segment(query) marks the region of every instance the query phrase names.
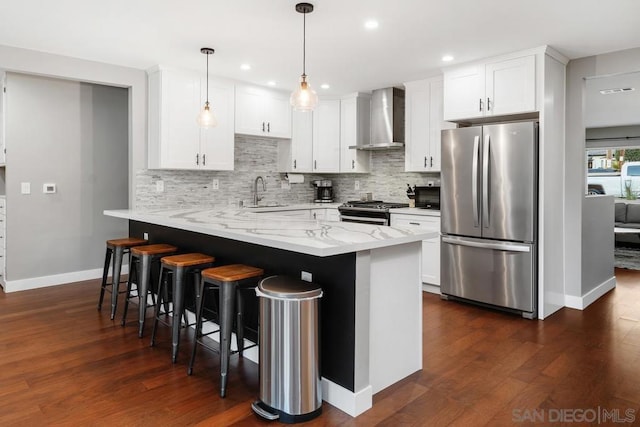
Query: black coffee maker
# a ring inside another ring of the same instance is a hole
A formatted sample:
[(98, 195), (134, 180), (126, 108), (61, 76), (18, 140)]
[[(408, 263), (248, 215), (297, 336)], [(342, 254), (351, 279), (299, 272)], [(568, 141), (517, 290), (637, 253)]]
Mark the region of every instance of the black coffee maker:
[(315, 197), (314, 202), (319, 203), (326, 203), (333, 202), (333, 195), (332, 180), (317, 180), (312, 182), (315, 189)]

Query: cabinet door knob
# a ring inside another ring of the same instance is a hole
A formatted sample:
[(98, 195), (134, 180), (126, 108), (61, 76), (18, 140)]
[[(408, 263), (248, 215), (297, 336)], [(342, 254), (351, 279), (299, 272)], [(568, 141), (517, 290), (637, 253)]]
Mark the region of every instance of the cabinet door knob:
[(199, 154), (196, 154), (196, 165), (199, 165)]
[(203, 154), (202, 159), (202, 163), (204, 167), (206, 164), (206, 154)]

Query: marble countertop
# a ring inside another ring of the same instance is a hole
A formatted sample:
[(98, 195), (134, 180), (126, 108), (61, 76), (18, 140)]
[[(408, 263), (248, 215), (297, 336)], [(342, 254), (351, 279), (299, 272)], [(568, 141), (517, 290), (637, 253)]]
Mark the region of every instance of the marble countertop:
[[(143, 222), (185, 230), (316, 256), (329, 256), (397, 245), (419, 241), (437, 236), (437, 232), (401, 229), (392, 227), (346, 222), (338, 222), (279, 216), (278, 211), (305, 209), (304, 207), (278, 207), (227, 209), (166, 209), (144, 210), (105, 210), (104, 215)], [(307, 209), (320, 208), (314, 203)]]

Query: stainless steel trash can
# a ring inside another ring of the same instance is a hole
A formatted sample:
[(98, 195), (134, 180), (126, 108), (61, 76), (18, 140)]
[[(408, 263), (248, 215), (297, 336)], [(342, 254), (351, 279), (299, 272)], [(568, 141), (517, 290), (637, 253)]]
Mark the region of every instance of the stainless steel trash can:
[(259, 373), (260, 379), (259, 400), (252, 404), (253, 411), (264, 418), (289, 423), (304, 422), (320, 415), (322, 407), (322, 395), (320, 379), (318, 327), (318, 304), (323, 290), (316, 284), (291, 278), (286, 276), (271, 276), (262, 280), (256, 288), (256, 293), (260, 299), (259, 356)]

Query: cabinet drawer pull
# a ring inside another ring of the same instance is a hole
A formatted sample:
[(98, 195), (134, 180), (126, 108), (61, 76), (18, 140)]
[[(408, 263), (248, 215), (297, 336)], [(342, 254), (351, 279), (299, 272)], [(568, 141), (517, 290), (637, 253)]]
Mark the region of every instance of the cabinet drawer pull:
[(268, 122), (267, 125), (267, 132), (270, 132), (270, 122)]
[(206, 164), (206, 154), (203, 154), (202, 159), (202, 163), (204, 167)]
[(491, 111), (491, 98), (487, 97), (487, 111)]
[(427, 165), (427, 158), (425, 155), (424, 160), (424, 166), (426, 169)]
[(431, 155), (430, 160), (430, 167), (433, 167), (433, 158)]
[(199, 154), (196, 154), (196, 165), (199, 165)]
[(265, 122), (262, 122), (262, 131), (265, 132)]
[(422, 224), (414, 222), (413, 222), (409, 222), (410, 225), (416, 225), (418, 226)]
[(314, 169), (317, 169), (317, 162), (318, 161), (314, 160)]
[(297, 162), (295, 159), (293, 162), (293, 167), (295, 170), (297, 166)]
[(479, 99), (479, 111), (482, 112), (483, 110), (483, 103), (482, 99)]
[(355, 169), (355, 160), (352, 160), (352, 169)]

